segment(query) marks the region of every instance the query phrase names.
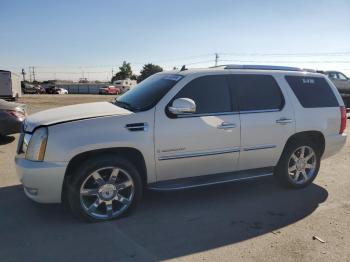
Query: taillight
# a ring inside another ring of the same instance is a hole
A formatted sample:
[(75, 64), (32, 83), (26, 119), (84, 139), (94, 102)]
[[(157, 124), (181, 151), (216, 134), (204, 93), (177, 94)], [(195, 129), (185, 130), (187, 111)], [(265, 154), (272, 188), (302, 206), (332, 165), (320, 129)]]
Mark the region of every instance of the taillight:
[(339, 134), (342, 134), (344, 131), (346, 127), (346, 123), (347, 119), (346, 114), (346, 110), (345, 106), (341, 106), (340, 108), (341, 116), (341, 123), (340, 127)]
[(16, 118), (20, 119), (24, 119), (25, 117), (25, 113), (22, 111), (10, 110), (5, 111), (10, 115)]

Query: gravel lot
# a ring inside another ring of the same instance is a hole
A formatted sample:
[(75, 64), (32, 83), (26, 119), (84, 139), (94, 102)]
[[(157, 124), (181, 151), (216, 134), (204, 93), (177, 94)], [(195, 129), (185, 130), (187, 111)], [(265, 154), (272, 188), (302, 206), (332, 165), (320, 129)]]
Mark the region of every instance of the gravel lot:
[[(150, 261), (163, 260), (198, 261), (350, 261), (350, 140), (339, 154), (322, 162), (319, 176), (310, 187), (300, 190), (287, 190), (280, 187), (271, 178), (241, 183), (229, 184), (187, 191), (166, 193), (147, 192), (143, 201), (132, 216), (115, 221), (103, 223), (88, 224), (78, 221), (60, 205), (50, 205), (36, 204), (25, 197), (15, 173), (14, 159), (18, 135), (0, 138), (0, 261)], [(58, 106), (86, 102), (112, 100), (112, 96), (76, 95), (48, 95), (36, 96), (23, 96), (19, 101), (27, 104), (30, 113)], [(313, 236), (317, 236), (326, 242), (313, 240)]]

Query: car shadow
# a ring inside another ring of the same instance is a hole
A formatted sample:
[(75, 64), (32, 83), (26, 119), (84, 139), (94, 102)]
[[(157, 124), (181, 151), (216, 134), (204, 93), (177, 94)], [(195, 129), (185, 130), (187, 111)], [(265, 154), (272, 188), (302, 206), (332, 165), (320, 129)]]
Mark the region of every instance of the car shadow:
[(20, 186), (0, 188), (0, 210), (2, 210), (0, 218), (0, 256), (15, 261), (47, 260), (54, 261), (91, 261), (112, 259), (114, 261), (133, 261), (137, 260), (152, 261), (175, 258), (224, 246), (233, 244), (265, 234), (277, 231), (286, 226), (296, 222), (311, 214), (319, 205), (327, 199), (328, 193), (325, 189), (315, 184), (301, 190), (291, 190), (279, 187), (272, 178), (253, 181), (222, 185), (186, 191), (178, 191), (165, 193), (147, 192), (144, 199), (135, 212), (131, 216), (110, 222), (100, 223), (84, 223), (72, 217), (70, 213), (61, 205), (46, 205), (34, 203), (25, 197)]
[(12, 143), (15, 139), (15, 137), (13, 136), (1, 136), (0, 134), (0, 145), (4, 145)]

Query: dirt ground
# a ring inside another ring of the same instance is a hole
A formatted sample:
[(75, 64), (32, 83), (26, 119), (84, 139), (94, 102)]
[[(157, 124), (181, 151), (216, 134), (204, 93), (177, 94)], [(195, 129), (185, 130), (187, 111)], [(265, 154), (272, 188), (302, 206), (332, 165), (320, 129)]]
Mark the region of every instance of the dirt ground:
[[(166, 193), (146, 192), (144, 199), (134, 214), (126, 218), (111, 222), (90, 224), (83, 223), (77, 220), (60, 205), (46, 205), (34, 203), (25, 197), (16, 175), (14, 161), (18, 135), (0, 138), (0, 261), (151, 261), (166, 260), (189, 261), (350, 261), (350, 140), (339, 154), (322, 162), (320, 172), (314, 183), (307, 188), (299, 190), (289, 190), (282, 188), (271, 178), (263, 179), (241, 183), (228, 184), (186, 191)], [(112, 96), (84, 95), (34, 95), (21, 97), (20, 102), (27, 103), (29, 114), (54, 107), (78, 103), (112, 100)], [(325, 241), (313, 240), (314, 235)]]

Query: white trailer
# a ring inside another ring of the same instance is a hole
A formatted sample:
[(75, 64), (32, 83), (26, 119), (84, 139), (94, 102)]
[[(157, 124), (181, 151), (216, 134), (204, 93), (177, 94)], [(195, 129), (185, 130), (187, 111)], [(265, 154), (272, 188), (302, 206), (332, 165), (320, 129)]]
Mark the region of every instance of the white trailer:
[(128, 78), (127, 79), (121, 80), (117, 80), (113, 81), (113, 85), (115, 85), (117, 87), (121, 88), (121, 90), (125, 92), (126, 91), (130, 90), (131, 89), (135, 86), (137, 85), (137, 81), (136, 80), (132, 80)]
[(9, 71), (4, 70), (0, 70), (0, 99), (11, 100), (15, 100), (22, 95), (21, 88), (21, 80), (20, 76), (16, 74)]

